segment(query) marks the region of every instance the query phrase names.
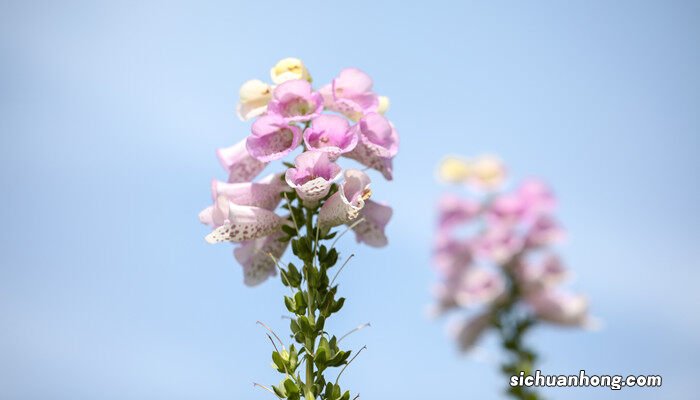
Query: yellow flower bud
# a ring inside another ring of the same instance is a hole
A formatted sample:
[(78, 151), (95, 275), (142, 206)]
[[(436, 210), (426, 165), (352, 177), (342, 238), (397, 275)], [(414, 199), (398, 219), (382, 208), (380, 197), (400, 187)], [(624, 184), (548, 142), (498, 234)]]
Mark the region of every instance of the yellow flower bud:
[(502, 161), (497, 157), (490, 155), (483, 155), (478, 157), (473, 161), (472, 168), (472, 180), (477, 184), (485, 188), (495, 188), (501, 185), (505, 181), (506, 175), (506, 169)]
[(255, 79), (244, 82), (239, 91), (240, 100), (237, 109), (237, 113), (240, 119), (245, 120), (261, 115), (265, 112), (272, 95), (272, 88), (266, 83)]
[(451, 156), (446, 156), (441, 162), (438, 167), (438, 178), (446, 182), (455, 183), (461, 183), (467, 180), (471, 174), (471, 166), (467, 161), (457, 157)]
[(377, 111), (378, 113), (383, 114), (389, 109), (390, 105), (390, 100), (388, 97), (384, 96), (379, 96), (379, 103)]
[(301, 60), (296, 58), (284, 58), (277, 63), (270, 71), (272, 81), (276, 84), (280, 84), (286, 81), (294, 79), (303, 79), (311, 82), (311, 78), (308, 71)]

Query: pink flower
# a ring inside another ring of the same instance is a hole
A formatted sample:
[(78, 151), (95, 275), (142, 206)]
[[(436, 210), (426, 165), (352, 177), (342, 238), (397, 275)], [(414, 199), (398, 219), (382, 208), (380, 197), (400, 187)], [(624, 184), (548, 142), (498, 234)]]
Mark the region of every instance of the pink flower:
[(433, 263), (442, 276), (448, 279), (452, 279), (460, 275), (465, 270), (473, 264), (473, 248), (472, 243), (468, 240), (461, 240), (449, 237), (439, 234), (433, 257)]
[(246, 146), (251, 156), (262, 162), (267, 162), (282, 158), (292, 151), (300, 144), (301, 138), (301, 132), (299, 128), (293, 125), (288, 125), (283, 118), (276, 115), (264, 115), (256, 120), (252, 125), (251, 134), (247, 139)]
[(269, 210), (257, 207), (237, 205), (229, 201), (226, 197), (222, 195), (217, 198), (215, 206), (208, 213), (206, 208), (200, 215), (200, 220), (205, 223), (210, 223), (216, 228), (205, 238), (208, 243), (235, 242), (241, 242), (266, 236), (279, 229), (285, 220)]
[(524, 263), (518, 264), (516, 273), (518, 280), (524, 291), (530, 293), (551, 288), (565, 280), (568, 274), (558, 257), (552, 254), (548, 254), (539, 264)]
[(368, 113), (377, 111), (379, 106), (379, 98), (372, 90), (373, 83), (371, 78), (361, 70), (354, 68), (348, 68), (342, 70), (338, 76), (333, 80), (331, 84), (323, 87), (320, 90), (327, 108), (345, 115), (349, 118), (356, 120)]
[(504, 282), (502, 278), (494, 272), (479, 268), (471, 268), (464, 271), (456, 282), (453, 290), (456, 303), (463, 307), (470, 307), (479, 304), (487, 303), (492, 301), (504, 293)]
[(291, 187), (295, 189), (301, 199), (308, 205), (313, 205), (328, 194), (332, 181), (336, 179), (342, 170), (340, 166), (329, 160), (328, 153), (308, 151), (297, 156), (295, 160), (295, 167), (287, 170), (285, 176), (287, 184)]
[(271, 174), (259, 182), (255, 183), (251, 182), (239, 183), (229, 183), (213, 180), (211, 185), (212, 193), (212, 197), (215, 201), (221, 195), (223, 195), (235, 204), (239, 205), (260, 207), (272, 211), (277, 207), (281, 200), (281, 192), (289, 189), (280, 178), (280, 174)]
[(356, 219), (365, 204), (365, 200), (369, 199), (371, 192), (369, 188), (370, 183), (370, 179), (364, 172), (352, 169), (347, 169), (344, 174), (345, 181), (338, 187), (338, 191), (331, 196), (323, 205), (319, 211), (318, 224), (322, 232), (327, 232), (330, 228), (347, 223)]
[(565, 235), (564, 231), (557, 221), (553, 217), (546, 215), (540, 215), (532, 224), (526, 233), (526, 244), (530, 247), (542, 247), (562, 240)]
[(487, 216), (490, 222), (495, 224), (514, 225), (522, 222), (527, 211), (526, 204), (520, 196), (510, 193), (497, 196), (492, 201), (487, 212)]
[(478, 315), (468, 320), (461, 321), (452, 327), (451, 332), (457, 343), (459, 350), (463, 352), (466, 352), (472, 349), (483, 334), (487, 331), (490, 326), (492, 317), (488, 312)]
[(267, 236), (256, 239), (242, 242), (239, 247), (234, 248), (234, 258), (242, 265), (244, 273), (244, 283), (249, 286), (255, 286), (263, 282), (268, 278), (276, 275), (277, 269), (275, 260), (280, 258), (284, 253), (289, 244), (289, 241), (281, 242), (279, 239), (285, 236), (281, 229)]
[(380, 114), (374, 113), (370, 113), (361, 119), (353, 128), (358, 133), (359, 141), (355, 149), (344, 155), (348, 157), (354, 159), (366, 166), (377, 170), (382, 173), (387, 180), (392, 180), (393, 176), (392, 158), (398, 153), (399, 139), (397, 132), (388, 120)]
[(344, 153), (351, 151), (356, 147), (358, 140), (358, 136), (355, 130), (351, 130), (349, 123), (345, 118), (335, 115), (321, 115), (313, 120), (310, 127), (304, 131), (304, 138), (307, 148), (328, 153), (331, 159), (334, 160)]
[(522, 250), (523, 246), (523, 238), (511, 229), (504, 227), (491, 227), (474, 241), (474, 248), (476, 253), (480, 256), (488, 258), (498, 263), (506, 263), (516, 254)]
[(246, 148), (246, 140), (243, 140), (234, 145), (226, 148), (221, 148), (217, 150), (217, 156), (221, 164), (229, 174), (228, 182), (232, 183), (247, 182), (253, 180), (264, 168), (266, 164), (251, 156)]
[(384, 231), (386, 226), (391, 218), (393, 212), (390, 206), (370, 200), (366, 200), (363, 208), (360, 213), (360, 217), (364, 219), (355, 225), (355, 223), (353, 229), (355, 233), (357, 242), (362, 242), (372, 247), (382, 247), (388, 245), (388, 240)]
[(479, 203), (468, 199), (462, 199), (454, 195), (448, 194), (442, 197), (438, 204), (438, 229), (441, 231), (445, 231), (456, 226), (473, 220), (481, 211), (481, 207)]
[(268, 113), (278, 115), (288, 122), (301, 122), (308, 121), (320, 115), (323, 110), (323, 99), (320, 94), (312, 91), (311, 84), (306, 80), (296, 79), (283, 82), (273, 90), (273, 97), (268, 106)]
[(564, 326), (585, 326), (589, 325), (590, 321), (588, 314), (588, 301), (584, 296), (552, 291), (537, 292), (529, 296), (526, 300), (538, 317), (545, 321)]
[(556, 200), (551, 190), (547, 185), (540, 181), (535, 179), (531, 179), (523, 182), (520, 186), (517, 191), (518, 196), (521, 198), (529, 214), (535, 215), (552, 212), (556, 206)]

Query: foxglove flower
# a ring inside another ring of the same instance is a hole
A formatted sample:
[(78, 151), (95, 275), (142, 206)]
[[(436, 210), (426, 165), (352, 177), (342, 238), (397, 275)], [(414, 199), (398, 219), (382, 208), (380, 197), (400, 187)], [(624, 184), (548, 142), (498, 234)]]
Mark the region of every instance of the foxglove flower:
[(331, 184), (340, 174), (342, 170), (338, 165), (329, 160), (328, 154), (320, 152), (305, 152), (296, 157), (295, 162), (295, 167), (288, 169), (285, 175), (286, 181), (289, 186), (294, 189), (307, 206), (316, 204), (317, 202), (328, 194)]
[(510, 226), (514, 225), (522, 221), (527, 211), (526, 206), (521, 197), (516, 194), (505, 194), (497, 196), (493, 199), (488, 210), (487, 216), (493, 225)]
[(301, 122), (308, 121), (319, 116), (323, 109), (323, 100), (320, 94), (312, 91), (311, 84), (307, 81), (298, 79), (286, 81), (275, 88), (273, 92), (273, 97), (268, 106), (268, 113), (279, 116), (288, 122)]
[(469, 222), (479, 215), (482, 206), (478, 203), (470, 199), (463, 199), (453, 195), (444, 195), (440, 200), (438, 206), (438, 215), (439, 213), (438, 228), (441, 231), (447, 231), (452, 228)]
[(532, 294), (527, 298), (527, 302), (533, 309), (539, 319), (559, 325), (584, 327), (588, 325), (590, 320), (588, 316), (588, 302), (585, 296), (553, 291), (542, 291)]
[(242, 265), (244, 273), (244, 283), (249, 286), (256, 286), (263, 282), (268, 278), (276, 275), (277, 271), (276, 260), (281, 257), (289, 245), (289, 241), (280, 241), (284, 236), (283, 231), (279, 230), (267, 236), (243, 242), (239, 246), (234, 249), (234, 258)]
[[(205, 239), (209, 243), (234, 242), (241, 242), (266, 236), (280, 228), (283, 224), (284, 220), (273, 212), (259, 207), (247, 206), (240, 206), (229, 201), (224, 195), (218, 197), (215, 206), (212, 210), (211, 217), (212, 224), (216, 227)], [(205, 211), (204, 215), (200, 214), (200, 220), (206, 220), (207, 215)]]
[(494, 300), (504, 292), (504, 282), (496, 273), (480, 268), (472, 268), (464, 271), (455, 284), (451, 289), (457, 304), (463, 307), (469, 307), (489, 302)]
[(246, 148), (246, 139), (232, 146), (218, 149), (217, 154), (220, 163), (229, 174), (228, 182), (233, 183), (247, 182), (252, 180), (264, 169), (266, 164), (251, 156)]
[[(373, 83), (371, 78), (361, 70), (354, 68), (348, 68), (341, 71), (339, 75), (332, 81), (332, 83), (321, 88), (320, 92), (323, 96), (326, 107), (342, 114), (353, 120), (358, 120), (364, 115), (371, 112), (377, 112), (379, 108), (380, 102), (378, 97), (372, 90)], [(388, 108), (388, 98), (383, 109)]]
[(278, 85), (290, 80), (296, 80), (301, 79), (310, 82), (312, 80), (308, 70), (300, 59), (294, 58), (286, 58), (279, 61), (270, 71), (271, 78), (274, 83)]
[(391, 218), (393, 212), (391, 207), (385, 204), (380, 203), (367, 199), (360, 213), (362, 220), (356, 223), (352, 222), (350, 223), (356, 235), (356, 239), (358, 243), (364, 243), (372, 247), (384, 247), (389, 243), (385, 232), (385, 228)]
[[(498, 331), (505, 351), (511, 356), (502, 369), (510, 376), (518, 371), (531, 371), (537, 354), (523, 345), (523, 337), (532, 325), (539, 321), (568, 326), (591, 327), (586, 298), (556, 289), (569, 275), (550, 246), (563, 236), (563, 230), (552, 214), (556, 202), (551, 190), (539, 180), (528, 180), (514, 191), (499, 193), (506, 176), (505, 167), (496, 157), (483, 156), (472, 160), (453, 157), (443, 160), (439, 169), (440, 178), (444, 181), (466, 185), (480, 196), (477, 201), (445, 195), (438, 204), (438, 223), (433, 263), (440, 273), (441, 281), (436, 285), (434, 310), (437, 314), (479, 307), (476, 316), (461, 321), (452, 332), (460, 351), (470, 350), (479, 338), (489, 330)], [(532, 390), (521, 388), (523, 398), (538, 398)], [(477, 268), (477, 264), (491, 264), (489, 269)]]
[(497, 157), (489, 155), (483, 155), (476, 158), (471, 165), (471, 175), (467, 181), (476, 187), (485, 190), (494, 190), (500, 187), (505, 181), (507, 172), (504, 163)]
[(485, 190), (490, 191), (498, 189), (503, 183), (506, 177), (506, 169), (503, 163), (498, 158), (488, 155), (483, 155), (471, 160), (453, 156), (445, 157), (440, 164), (438, 170), (438, 177), (443, 181), (451, 183), (460, 183), (468, 185), (478, 190)]
[(467, 240), (462, 240), (441, 234), (438, 234), (434, 251), (433, 259), (433, 263), (435, 267), (442, 276), (447, 279), (452, 279), (458, 276), (467, 268), (471, 266), (474, 260), (474, 255), (473, 246), (471, 242)]
[[(390, 206), (370, 201), (370, 178), (362, 171), (348, 169), (343, 172), (341, 156), (351, 157), (392, 179), (392, 160), (398, 149), (398, 136), (390, 122), (382, 116), (388, 109), (389, 99), (373, 94), (371, 78), (357, 69), (343, 70), (338, 77), (319, 91), (313, 89), (308, 71), (300, 59), (288, 58), (280, 61), (270, 70), (273, 86), (255, 79), (242, 84), (237, 112), (241, 120), (253, 119), (250, 134), (243, 142), (216, 152), (229, 174), (228, 182), (213, 180), (211, 187), (214, 204), (200, 212), (199, 220), (213, 229), (205, 238), (208, 243), (230, 242), (236, 244), (232, 255), (243, 268), (245, 285), (257, 286), (280, 271), (281, 281), (293, 294), (284, 297), (284, 304), (292, 319), (292, 337), (306, 346), (276, 347), (272, 355), (275, 369), (286, 375), (283, 382), (266, 389), (281, 398), (355, 398), (338, 383), (318, 386), (329, 378), (325, 373), (332, 368), (345, 368), (353, 359), (348, 351), (341, 350), (338, 341), (320, 325), (341, 309), (345, 299), (339, 296), (338, 287), (328, 274), (341, 258), (334, 243), (344, 235), (331, 228), (345, 224), (355, 232), (357, 241), (377, 248), (388, 244), (385, 228), (392, 214)], [(278, 159), (286, 168), (259, 180), (255, 179), (268, 164)], [(289, 246), (296, 259), (278, 263)], [(286, 158), (302, 146), (292, 165)], [(284, 217), (276, 214), (277, 209), (286, 209)], [(354, 122), (363, 120), (353, 127), (347, 118)], [(345, 180), (337, 183), (342, 172)], [(314, 349), (307, 348), (308, 343), (314, 343)]]
[(257, 117), (265, 113), (269, 102), (272, 96), (272, 89), (270, 85), (259, 80), (249, 80), (242, 85), (239, 92), (240, 99), (237, 108), (237, 114), (241, 120), (248, 120), (252, 118)]
[(554, 287), (556, 285), (561, 283), (567, 278), (568, 274), (559, 258), (552, 254), (550, 254), (540, 262), (535, 264), (527, 262), (521, 262), (517, 267), (516, 276), (523, 291), (528, 293), (537, 292)]
[(212, 180), (212, 197), (215, 201), (221, 195), (223, 195), (235, 204), (246, 206), (254, 206), (266, 209), (271, 211), (277, 208), (281, 200), (280, 194), (284, 191), (289, 189), (281, 179), (280, 174), (272, 174), (259, 182), (227, 183), (216, 180)]
[(282, 158), (299, 146), (301, 139), (301, 134), (300, 129), (296, 126), (288, 124), (282, 117), (275, 115), (266, 115), (257, 119), (253, 124), (251, 130), (251, 134), (247, 139), (246, 146), (249, 154), (253, 157), (262, 162), (267, 162)]
[(517, 191), (518, 196), (521, 198), (529, 214), (536, 215), (550, 213), (555, 210), (556, 200), (550, 188), (541, 181), (534, 179), (530, 179), (523, 182), (520, 186)]
[(488, 229), (479, 237), (474, 240), (473, 247), (476, 254), (499, 263), (504, 263), (519, 252), (523, 247), (524, 242), (523, 238), (514, 231), (506, 227), (495, 226)]
[(562, 240), (565, 235), (563, 228), (559, 224), (551, 215), (541, 215), (531, 225), (526, 233), (526, 244), (530, 247), (535, 248), (550, 245)]
[(306, 129), (303, 134), (306, 147), (311, 150), (324, 152), (328, 153), (331, 160), (337, 159), (341, 154), (346, 153), (354, 149), (358, 142), (358, 136), (355, 130), (352, 130), (348, 122), (345, 118), (335, 115), (321, 115), (313, 120), (309, 128)]
[(359, 141), (354, 150), (346, 154), (347, 157), (354, 159), (366, 166), (374, 169), (378, 171), (388, 180), (392, 180), (393, 174), (392, 158), (397, 154), (399, 146), (399, 140), (397, 132), (388, 120), (380, 114), (374, 113), (370, 113), (361, 119), (354, 127), (359, 137)]
[(370, 179), (364, 172), (357, 170), (347, 169), (344, 174), (345, 182), (339, 186), (338, 191), (329, 198), (323, 205), (320, 210), (318, 220), (319, 227), (323, 233), (331, 228), (337, 226), (347, 223), (356, 219), (363, 208), (367, 199), (371, 196), (371, 192), (369, 188), (370, 183)]
[(483, 313), (467, 320), (462, 320), (455, 324), (451, 330), (460, 351), (465, 352), (471, 350), (477, 342), (490, 327), (492, 320), (492, 316), (488, 313)]

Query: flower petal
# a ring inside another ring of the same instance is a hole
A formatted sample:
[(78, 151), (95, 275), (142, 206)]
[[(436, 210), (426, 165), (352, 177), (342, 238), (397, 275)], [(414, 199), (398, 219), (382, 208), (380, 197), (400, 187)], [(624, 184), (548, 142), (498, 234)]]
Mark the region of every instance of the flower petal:
[(264, 168), (266, 164), (251, 156), (246, 148), (246, 140), (244, 139), (236, 144), (226, 148), (221, 148), (217, 150), (217, 156), (221, 164), (229, 174), (228, 182), (233, 183), (252, 181)]

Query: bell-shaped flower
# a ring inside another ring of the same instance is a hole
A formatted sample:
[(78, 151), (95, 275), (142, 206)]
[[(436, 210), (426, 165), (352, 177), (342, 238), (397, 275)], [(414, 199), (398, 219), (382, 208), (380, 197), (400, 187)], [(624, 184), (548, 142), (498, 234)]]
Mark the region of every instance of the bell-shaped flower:
[(217, 228), (223, 226), (229, 218), (230, 209), (229, 206), (229, 202), (223, 195), (215, 200), (213, 205), (206, 208), (199, 213), (198, 217), (200, 222), (213, 228)]
[(546, 215), (539, 215), (532, 224), (527, 231), (525, 240), (528, 247), (536, 248), (552, 244), (561, 241), (565, 235), (565, 231), (561, 226), (552, 216)]
[(391, 218), (393, 211), (390, 206), (370, 200), (366, 200), (364, 207), (359, 214), (362, 220), (356, 223), (350, 223), (355, 234), (357, 242), (361, 242), (373, 247), (382, 247), (388, 245), (388, 239), (385, 233), (385, 228)]
[(578, 326), (585, 327), (590, 326), (591, 321), (588, 314), (588, 301), (585, 296), (562, 292), (553, 291), (544, 291), (536, 292), (529, 296), (526, 300), (531, 307), (538, 318), (545, 321), (564, 326)]
[(472, 243), (468, 240), (454, 238), (442, 234), (438, 234), (433, 256), (433, 264), (440, 274), (447, 279), (452, 279), (462, 274), (465, 270), (471, 266), (474, 260)]
[(251, 181), (265, 168), (266, 164), (251, 156), (246, 147), (246, 140), (243, 140), (232, 146), (218, 149), (217, 154), (220, 163), (229, 174), (228, 182), (232, 183), (247, 182)]
[(490, 259), (498, 263), (507, 263), (512, 257), (523, 249), (523, 238), (511, 229), (499, 226), (491, 226), (477, 238), (473, 242), (475, 253), (482, 257)]
[(454, 297), (457, 304), (463, 307), (471, 307), (475, 305), (491, 302), (504, 293), (505, 285), (503, 279), (497, 274), (491, 271), (481, 268), (469, 268), (463, 272), (461, 276), (453, 283)]
[(271, 85), (256, 79), (245, 82), (241, 87), (239, 93), (239, 102), (237, 106), (237, 114), (240, 119), (244, 121), (261, 115), (267, 111), (267, 107), (272, 95), (272, 90)]
[(442, 232), (446, 232), (455, 227), (472, 221), (481, 212), (481, 206), (479, 203), (469, 199), (464, 199), (452, 194), (445, 194), (440, 200), (438, 204), (438, 229)]
[(517, 193), (521, 198), (530, 216), (537, 216), (541, 214), (551, 213), (556, 208), (556, 199), (550, 188), (540, 180), (530, 179), (522, 183), (517, 190)]
[(289, 125), (282, 117), (275, 115), (264, 115), (256, 120), (252, 125), (251, 132), (247, 139), (246, 144), (247, 149), (251, 156), (262, 162), (267, 162), (285, 157), (289, 153), (297, 147), (298, 147), (301, 141), (301, 132), (299, 128), (293, 125)]
[(211, 185), (212, 197), (215, 201), (221, 195), (226, 196), (232, 203), (239, 205), (260, 207), (272, 211), (278, 206), (282, 198), (280, 194), (290, 188), (280, 179), (282, 174), (271, 174), (258, 182), (227, 183), (215, 180), (213, 180)]
[(234, 249), (234, 258), (242, 265), (244, 274), (244, 283), (249, 286), (255, 286), (260, 284), (270, 277), (275, 276), (277, 272), (276, 260), (282, 257), (289, 244), (289, 241), (279, 241), (285, 235), (282, 230), (278, 230), (267, 236), (256, 239), (243, 242)]
[(531, 293), (544, 290), (549, 289), (562, 282), (567, 278), (568, 274), (559, 257), (550, 253), (538, 263), (534, 264), (529, 262), (521, 262), (517, 267), (516, 272), (516, 276), (520, 285), (525, 293)]
[(483, 155), (476, 158), (471, 162), (470, 175), (467, 182), (479, 189), (486, 190), (491, 190), (498, 189), (504, 182), (507, 176), (507, 171), (504, 163), (497, 157), (490, 155)]
[(288, 186), (294, 189), (307, 206), (314, 205), (321, 199), (327, 195), (332, 182), (340, 175), (342, 168), (330, 160), (327, 153), (311, 151), (307, 151), (299, 155), (295, 159), (295, 167), (287, 169), (285, 176)]
[(347, 223), (356, 219), (363, 208), (367, 199), (371, 196), (370, 183), (370, 179), (364, 172), (352, 169), (347, 169), (344, 174), (345, 181), (338, 187), (338, 191), (325, 201), (319, 212), (318, 221), (318, 225), (321, 232), (327, 232), (330, 228)]
[(498, 195), (491, 201), (486, 215), (491, 224), (500, 224), (506, 226), (515, 225), (523, 221), (527, 211), (526, 205), (520, 195), (510, 193)]
[(356, 131), (350, 127), (347, 119), (337, 115), (329, 115), (325, 114), (313, 119), (309, 127), (304, 131), (303, 135), (306, 146), (309, 149), (328, 153), (331, 160), (337, 159), (341, 154), (346, 153), (354, 149), (358, 142), (358, 136)]
[(390, 122), (380, 114), (374, 113), (370, 113), (364, 117), (353, 127), (357, 132), (359, 140), (355, 149), (344, 155), (349, 158), (353, 159), (368, 167), (375, 169), (383, 174), (386, 179), (390, 181), (393, 177), (392, 165), (391, 160), (398, 153), (399, 145), (399, 139), (398, 134)]
[(323, 100), (320, 94), (312, 91), (311, 85), (308, 81), (298, 79), (284, 82), (275, 88), (273, 92), (273, 97), (268, 106), (268, 113), (280, 116), (288, 122), (301, 122), (308, 121), (319, 116), (323, 109)]
[(491, 325), (492, 317), (490, 313), (486, 312), (478, 315), (467, 320), (462, 320), (457, 323), (452, 325), (450, 329), (451, 335), (455, 338), (458, 348), (461, 352), (466, 352), (472, 349)]
[(445, 156), (438, 165), (437, 176), (439, 180), (449, 183), (463, 183), (468, 179), (471, 173), (471, 164), (466, 160), (460, 157), (454, 156)]
[(278, 85), (290, 80), (294, 80), (301, 79), (310, 82), (312, 80), (307, 69), (301, 60), (297, 58), (293, 58), (285, 58), (277, 62), (271, 69), (270, 73), (272, 81)]
[(266, 236), (279, 229), (285, 220), (274, 213), (268, 210), (259, 207), (245, 206), (238, 205), (231, 202), (224, 196), (222, 195), (217, 198), (216, 203), (209, 214), (206, 210), (200, 214), (200, 220), (205, 223), (210, 222), (216, 228), (205, 238), (208, 243), (235, 242), (241, 242)]
[[(377, 112), (380, 104), (378, 96), (372, 90), (373, 83), (371, 78), (361, 70), (354, 68), (348, 68), (342, 70), (338, 76), (328, 85), (322, 87), (319, 91), (323, 96), (326, 107), (329, 109), (340, 113), (355, 121), (359, 119), (364, 115), (371, 112)], [(386, 106), (388, 108), (388, 100)]]

